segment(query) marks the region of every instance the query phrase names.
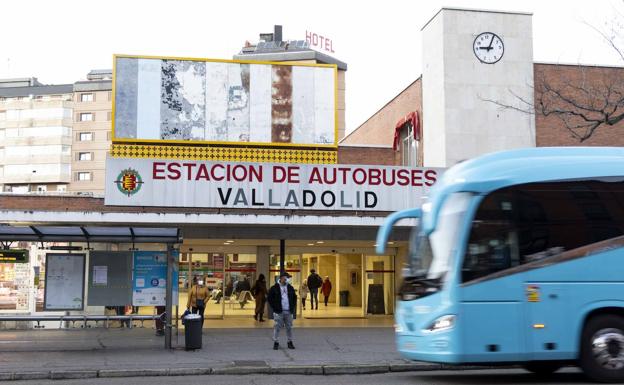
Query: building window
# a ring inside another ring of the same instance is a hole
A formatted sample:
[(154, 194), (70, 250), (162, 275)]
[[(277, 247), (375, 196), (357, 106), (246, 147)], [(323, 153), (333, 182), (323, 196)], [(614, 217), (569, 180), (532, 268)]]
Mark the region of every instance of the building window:
[(91, 176), (91, 172), (78, 172), (77, 174), (76, 172), (75, 179), (77, 181), (89, 181), (92, 179)]
[(107, 113), (107, 121), (111, 121), (112, 117), (112, 113), (113, 112), (109, 111)]
[(67, 186), (65, 185), (57, 185), (57, 190), (55, 191), (60, 192), (66, 192), (67, 190)]
[(412, 125), (408, 123), (401, 133), (401, 142), (402, 162), (402, 166), (417, 167), (418, 163), (418, 143), (414, 135), (414, 129)]
[(80, 101), (83, 102), (92, 102), (94, 101), (94, 97), (93, 93), (82, 93), (84, 94), (80, 94)]
[(77, 158), (77, 160), (82, 161), (91, 161), (93, 158), (93, 154), (90, 152), (79, 152)]
[(93, 133), (89, 132), (82, 132), (78, 134), (78, 140), (81, 141), (92, 141), (93, 139)]
[(45, 185), (39, 185), (38, 184), (36, 192), (37, 191), (39, 193), (47, 192), (47, 186)]
[(86, 121), (93, 121), (94, 119), (94, 114), (92, 113), (80, 113), (79, 116), (79, 121), (83, 122)]

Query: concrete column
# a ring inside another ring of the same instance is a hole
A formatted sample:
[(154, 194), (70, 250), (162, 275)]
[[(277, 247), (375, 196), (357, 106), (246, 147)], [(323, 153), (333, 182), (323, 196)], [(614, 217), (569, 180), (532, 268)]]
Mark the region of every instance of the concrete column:
[[(259, 277), (260, 274), (264, 274), (267, 282), (268, 290), (272, 286), (273, 282), (270, 278), (269, 270), (270, 268), (270, 246), (257, 246), (256, 259), (256, 277)], [(269, 320), (268, 307), (267, 305), (265, 308), (265, 318)]]
[(260, 274), (264, 274), (267, 281), (267, 285), (271, 286), (272, 282), (269, 280), (270, 256), (270, 250), (269, 246), (257, 246), (256, 259), (256, 278)]

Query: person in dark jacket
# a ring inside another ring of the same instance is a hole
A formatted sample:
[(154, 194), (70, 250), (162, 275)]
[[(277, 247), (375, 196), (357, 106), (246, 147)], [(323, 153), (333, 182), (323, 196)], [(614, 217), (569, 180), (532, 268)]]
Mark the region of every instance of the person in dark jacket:
[(292, 326), (293, 320), (296, 316), (297, 297), (294, 289), (287, 280), (291, 276), (287, 273), (283, 271), (280, 275), (279, 282), (272, 286), (268, 294), (268, 301), (273, 311), (273, 317), (275, 322), (274, 327), (273, 338), (274, 344), (272, 349), (277, 350), (279, 347), (279, 330), (285, 327), (288, 341), (287, 345), (289, 349), (295, 349), (292, 339)]
[(266, 284), (265, 276), (261, 273), (252, 290), (252, 294), (254, 295), (255, 303), (256, 307), (255, 308), (254, 319), (260, 322), (264, 322), (263, 316), (268, 292)]
[(316, 273), (315, 269), (311, 269), (310, 274), (307, 279), (307, 282), (311, 297), (310, 300), (311, 309), (314, 310), (315, 308), (315, 300), (316, 302), (316, 310), (318, 310), (318, 292), (323, 283), (323, 281), (320, 275)]

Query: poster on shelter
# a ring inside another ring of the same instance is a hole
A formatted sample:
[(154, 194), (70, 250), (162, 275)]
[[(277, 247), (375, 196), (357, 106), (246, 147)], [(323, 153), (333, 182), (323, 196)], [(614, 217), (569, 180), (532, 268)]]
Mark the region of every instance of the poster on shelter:
[[(165, 301), (167, 282), (167, 253), (164, 251), (135, 251), (133, 254), (133, 283), (132, 306), (165, 306)], [(177, 306), (178, 300), (178, 272), (177, 263), (174, 263), (173, 284), (173, 304)], [(177, 251), (173, 251), (173, 257), (177, 262)]]
[(85, 254), (72, 254), (48, 253), (46, 256), (46, 269), (44, 303), (45, 310), (82, 310), (84, 306), (84, 302)]
[(207, 59), (184, 60), (180, 59), (125, 56), (115, 56), (114, 87), (114, 140), (200, 141), (205, 142), (245, 142), (251, 144), (269, 144), (323, 146), (337, 146), (336, 65), (314, 65), (260, 64), (230, 61), (211, 61)]

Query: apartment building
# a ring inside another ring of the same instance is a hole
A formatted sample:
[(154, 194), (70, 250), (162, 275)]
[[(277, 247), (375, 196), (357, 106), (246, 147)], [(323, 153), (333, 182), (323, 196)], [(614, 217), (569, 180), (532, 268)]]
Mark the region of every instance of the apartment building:
[(43, 85), (36, 78), (0, 79), (0, 183), (2, 191), (17, 193), (66, 191), (71, 178), (71, 144), (73, 93), (73, 84)]
[(73, 129), (71, 155), (71, 166), (72, 174), (69, 191), (84, 194), (90, 193), (97, 194), (103, 194), (104, 190), (105, 166), (106, 155), (111, 143), (112, 97), (112, 70), (92, 70), (87, 76), (87, 80), (74, 83), (73, 90)]

